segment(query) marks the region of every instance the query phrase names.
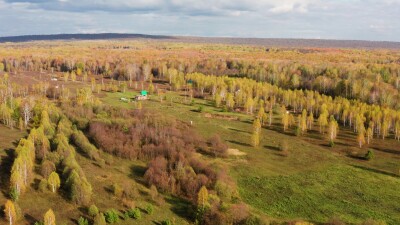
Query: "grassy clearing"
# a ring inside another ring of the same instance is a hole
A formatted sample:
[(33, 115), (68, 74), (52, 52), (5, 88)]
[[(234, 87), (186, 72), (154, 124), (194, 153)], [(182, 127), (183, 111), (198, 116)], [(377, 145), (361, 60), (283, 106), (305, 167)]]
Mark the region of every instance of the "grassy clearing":
[(315, 171), (303, 172), (287, 176), (258, 177), (252, 174), (248, 174), (238, 179), (240, 190), (240, 194), (245, 201), (251, 203), (253, 206), (274, 217), (282, 217), (292, 219), (304, 218), (315, 222), (325, 222), (330, 218), (336, 216), (347, 222), (354, 223), (359, 223), (368, 218), (380, 219), (392, 224), (400, 224), (400, 215), (398, 209), (398, 203), (400, 200), (400, 179), (385, 176), (342, 164), (338, 164)]
[[(371, 162), (347, 157), (345, 152), (349, 150), (366, 151), (366, 149), (361, 150), (351, 147), (355, 145), (351, 132), (345, 129), (341, 131), (337, 145), (333, 148), (327, 147), (324, 138), (319, 137), (315, 131), (302, 137), (295, 137), (290, 134), (281, 132), (278, 123), (270, 129), (263, 129), (260, 147), (254, 148), (249, 145), (252, 126), (252, 116), (229, 112), (222, 112), (214, 107), (209, 101), (196, 99), (194, 105), (182, 104), (184, 98), (172, 93), (167, 98), (174, 97), (174, 104), (167, 101), (161, 103), (156, 100), (143, 101), (143, 106), (173, 117), (188, 123), (192, 121), (195, 128), (205, 137), (218, 133), (232, 147), (246, 153), (246, 156), (232, 157), (221, 161), (230, 166), (230, 173), (237, 181), (240, 193), (244, 201), (253, 206), (254, 210), (273, 218), (290, 219), (307, 219), (318, 223), (325, 222), (331, 218), (336, 216), (349, 223), (358, 223), (368, 218), (384, 220), (390, 224), (399, 224), (400, 220), (398, 203), (400, 199), (400, 180), (396, 173), (399, 166), (399, 146), (396, 141), (383, 142), (377, 139), (370, 147), (375, 149), (375, 157)], [(283, 140), (287, 140), (289, 147), (289, 154), (285, 157), (280, 154), (278, 146)], [(238, 117), (238, 120), (229, 120), (217, 118), (206, 118), (206, 113)], [(107, 99), (117, 98), (112, 94), (108, 94)], [(197, 111), (201, 105), (203, 109), (201, 113)], [(275, 117), (274, 122), (279, 123), (279, 118)], [(121, 105), (127, 103), (117, 103), (116, 106)]]

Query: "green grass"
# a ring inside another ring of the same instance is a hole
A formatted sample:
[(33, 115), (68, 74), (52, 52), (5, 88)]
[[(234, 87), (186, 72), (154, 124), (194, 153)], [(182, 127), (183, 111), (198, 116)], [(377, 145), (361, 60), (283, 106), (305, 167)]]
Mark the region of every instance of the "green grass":
[[(322, 138), (316, 132), (300, 137), (296, 137), (281, 131), (280, 125), (276, 124), (270, 129), (262, 129), (261, 146), (256, 148), (249, 146), (252, 126), (252, 116), (230, 112), (223, 112), (213, 106), (211, 102), (204, 100), (196, 99), (194, 105), (182, 104), (184, 98), (174, 93), (169, 93), (168, 98), (174, 97), (174, 104), (167, 101), (161, 103), (155, 100), (143, 101), (144, 108), (154, 109), (163, 114), (171, 116), (187, 123), (193, 120), (193, 125), (202, 136), (207, 137), (217, 133), (232, 147), (248, 154), (244, 157), (231, 157), (223, 160), (217, 159), (215, 161), (229, 165), (231, 175), (236, 180), (241, 197), (247, 203), (252, 206), (254, 211), (274, 218), (286, 220), (299, 219), (304, 219), (319, 223), (325, 222), (334, 217), (338, 217), (349, 223), (358, 223), (370, 218), (377, 220), (381, 219), (390, 224), (400, 224), (400, 209), (398, 205), (400, 198), (400, 180), (396, 172), (399, 166), (398, 144), (393, 140), (384, 143), (380, 140), (374, 140), (372, 147), (386, 151), (375, 151), (375, 157), (371, 162), (347, 157), (343, 151), (354, 145), (351, 132), (345, 130), (340, 132), (338, 143), (333, 149), (326, 146), (327, 141)], [(206, 113), (213, 114), (222, 114), (240, 118), (232, 121), (205, 117)], [(289, 144), (289, 153), (286, 157), (282, 156), (278, 150), (279, 143), (286, 139)], [(204, 106), (202, 114), (196, 111), (200, 105)], [(275, 117), (274, 122), (279, 123), (279, 118)], [(112, 93), (106, 98), (114, 98)], [(387, 152), (386, 149), (391, 149), (395, 152)]]
[(250, 173), (244, 175), (238, 179), (241, 197), (247, 202), (271, 216), (295, 219), (303, 218), (316, 222), (322, 223), (335, 216), (347, 222), (354, 223), (359, 223), (368, 218), (383, 220), (390, 224), (400, 224), (400, 217), (398, 203), (400, 200), (400, 179), (373, 173), (346, 165), (339, 164), (328, 166), (319, 170), (303, 172), (287, 176), (273, 176), (259, 177)]

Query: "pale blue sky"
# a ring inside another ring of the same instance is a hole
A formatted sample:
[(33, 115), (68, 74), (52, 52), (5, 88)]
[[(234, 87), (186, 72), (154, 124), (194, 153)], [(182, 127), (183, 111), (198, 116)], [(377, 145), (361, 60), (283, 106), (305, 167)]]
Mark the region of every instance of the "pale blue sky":
[(84, 33), (94, 33), (105, 32), (203, 36), (246, 37), (305, 38), (378, 40), (393, 41), (400, 41), (400, 0), (277, 0), (185, 0), (0, 0), (0, 36), (35, 34)]

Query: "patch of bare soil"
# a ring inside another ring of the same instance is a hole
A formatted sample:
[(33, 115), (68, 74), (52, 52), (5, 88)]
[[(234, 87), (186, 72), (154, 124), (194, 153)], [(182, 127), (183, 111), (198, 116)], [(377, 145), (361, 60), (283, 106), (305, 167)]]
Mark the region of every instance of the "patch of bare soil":
[(238, 156), (243, 156), (247, 154), (237, 149), (230, 148), (227, 150), (227, 154), (229, 155)]
[(227, 120), (231, 121), (235, 120), (239, 120), (239, 117), (237, 116), (222, 115), (216, 114), (205, 113), (204, 116), (204, 117), (209, 118), (213, 118)]

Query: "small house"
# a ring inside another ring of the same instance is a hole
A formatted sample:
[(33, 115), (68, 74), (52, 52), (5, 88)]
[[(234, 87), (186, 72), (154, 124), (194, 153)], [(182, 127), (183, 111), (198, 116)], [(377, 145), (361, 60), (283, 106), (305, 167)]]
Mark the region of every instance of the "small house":
[(142, 90), (140, 94), (140, 95), (135, 96), (135, 100), (147, 100), (148, 96), (148, 92), (146, 90)]

